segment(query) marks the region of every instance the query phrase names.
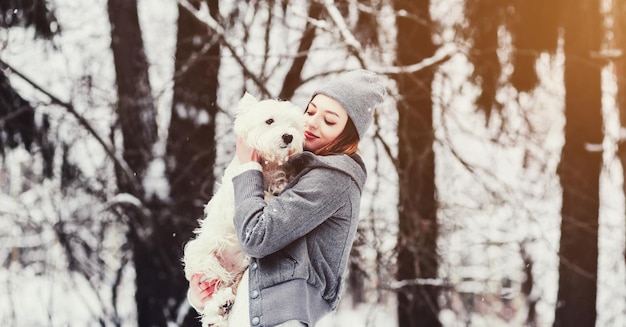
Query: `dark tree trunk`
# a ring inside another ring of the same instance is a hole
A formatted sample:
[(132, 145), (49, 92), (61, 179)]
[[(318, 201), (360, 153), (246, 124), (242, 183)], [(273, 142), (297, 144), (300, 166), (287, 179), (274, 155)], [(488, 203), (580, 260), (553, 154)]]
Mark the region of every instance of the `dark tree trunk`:
[[(108, 0), (108, 7), (111, 26), (112, 49), (114, 60), (118, 97), (117, 109), (118, 117), (118, 123), (121, 128), (124, 149), (123, 156), (137, 178), (141, 179), (144, 175), (147, 167), (153, 156), (152, 147), (157, 138), (156, 115), (148, 77), (148, 71), (149, 65), (144, 50), (142, 37), (137, 14), (137, 4), (136, 0), (125, 1), (121, 0)], [(128, 191), (132, 188), (139, 188), (139, 185), (128, 186), (133, 182), (126, 179), (122, 184), (126, 189), (122, 191)], [(141, 199), (142, 194), (132, 192)]]
[(599, 0), (571, 2), (564, 13), (565, 91), (565, 139), (558, 171), (563, 194), (561, 214), (562, 218), (560, 246), (559, 284), (554, 326), (594, 326), (596, 321), (596, 308), (598, 241), (599, 193), (599, 180), (602, 164), (602, 153), (601, 146), (603, 140), (601, 75), (602, 63), (593, 60), (591, 55), (599, 51), (602, 39), (602, 23)]
[[(26, 100), (22, 98), (12, 86), (4, 71), (0, 70), (0, 155), (4, 154), (4, 147), (14, 148), (22, 143), (29, 151), (36, 136), (36, 130), (34, 108)], [(1, 69), (5, 66), (0, 66)]]
[(302, 83), (302, 78), (301, 73), (308, 56), (308, 52), (312, 45), (315, 38), (316, 30), (315, 24), (312, 23), (313, 20), (318, 20), (321, 16), (323, 7), (321, 3), (316, 2), (312, 2), (309, 4), (308, 17), (310, 18), (307, 22), (300, 41), (297, 54), (286, 76), (280, 93), (278, 98), (288, 100), (294, 95), (295, 91)]
[(479, 94), (475, 102), (478, 108), (484, 112), (486, 117), (486, 122), (488, 122), (493, 110), (501, 111), (501, 104), (497, 101), (496, 96), (497, 91), (500, 86), (498, 82), (502, 74), (502, 70), (496, 49), (498, 48), (498, 29), (503, 23), (503, 13), (505, 7), (510, 6), (510, 1), (503, 1), (497, 0), (493, 1), (483, 0), (465, 0), (465, 11), (470, 28), (461, 28), (460, 32), (466, 34), (467, 38), (472, 40), (473, 46), (468, 58), (473, 66), (473, 70), (471, 78), (476, 85), (480, 88)]
[(152, 148), (157, 139), (156, 114), (148, 77), (148, 64), (144, 49), (138, 18), (136, 0), (108, 0), (109, 17), (111, 25), (111, 46), (114, 59), (118, 97), (117, 109), (119, 124), (123, 139), (123, 157), (131, 170), (132, 174), (124, 174), (120, 167), (116, 167), (119, 192), (132, 194), (142, 202), (142, 209), (132, 205), (124, 207), (129, 224), (128, 241), (133, 254), (133, 260), (136, 273), (136, 290), (135, 297), (139, 326), (165, 326), (176, 318), (176, 299), (182, 298), (183, 288), (172, 281), (180, 279), (180, 259), (170, 254), (174, 247), (172, 240), (173, 231), (169, 230), (169, 225), (163, 224), (166, 209), (159, 206), (156, 200), (148, 201), (141, 182), (153, 157)]
[[(421, 278), (436, 278), (438, 269), (436, 242), (438, 236), (437, 209), (435, 197), (435, 172), (433, 146), (434, 138), (432, 110), (431, 86), (434, 75), (432, 68), (412, 74), (401, 74), (397, 76), (400, 99), (398, 106), (399, 115), (398, 122), (399, 200), (398, 269), (396, 278), (400, 281), (411, 281)], [(397, 51), (398, 65), (406, 65), (413, 64), (433, 55), (436, 49), (432, 41), (432, 25), (429, 13), (429, 1), (425, 0), (417, 1), (404, 0), (395, 2), (396, 11), (406, 10), (407, 15), (397, 17)], [(400, 327), (441, 326), (439, 320), (438, 289), (432, 286), (418, 285), (414, 284), (399, 289), (398, 298), (398, 319)]]
[[(175, 257), (182, 258), (184, 244), (193, 237), (193, 229), (198, 227), (197, 220), (203, 216), (203, 207), (213, 194), (214, 177), (213, 170), (216, 158), (215, 139), (215, 119), (218, 109), (217, 105), (218, 73), (220, 65), (220, 45), (204, 23), (199, 21), (183, 7), (179, 5), (177, 41), (175, 60), (175, 79), (173, 100), (166, 152), (166, 158), (170, 188), (171, 211), (176, 213), (168, 223), (169, 229), (176, 233), (176, 241), (170, 250)], [(184, 322), (185, 326), (199, 325), (198, 315), (194, 309), (190, 309)], [(177, 280), (180, 290), (186, 292), (188, 284), (183, 275), (183, 266), (179, 264)], [(205, 0), (214, 19), (218, 20), (218, 1)], [(200, 1), (192, 1), (199, 7)], [(178, 299), (186, 300), (185, 296)]]

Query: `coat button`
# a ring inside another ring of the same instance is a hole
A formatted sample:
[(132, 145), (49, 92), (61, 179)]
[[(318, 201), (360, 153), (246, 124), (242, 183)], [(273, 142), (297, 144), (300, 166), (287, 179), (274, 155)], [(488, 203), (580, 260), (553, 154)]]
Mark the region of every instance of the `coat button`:
[(252, 325), (256, 326), (257, 325), (260, 323), (260, 318), (258, 317), (253, 317), (251, 321)]
[(259, 296), (259, 291), (257, 290), (253, 290), (251, 294), (251, 296), (254, 300), (255, 299)]
[(258, 265), (256, 262), (253, 262), (251, 265), (251, 269), (254, 270), (256, 270)]

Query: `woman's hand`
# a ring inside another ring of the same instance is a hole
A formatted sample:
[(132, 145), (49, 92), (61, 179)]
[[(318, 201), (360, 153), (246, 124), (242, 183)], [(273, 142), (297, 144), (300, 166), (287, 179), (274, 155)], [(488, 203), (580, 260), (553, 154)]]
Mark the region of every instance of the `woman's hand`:
[(199, 311), (203, 309), (205, 302), (209, 300), (215, 291), (215, 287), (217, 283), (217, 280), (206, 281), (202, 281), (203, 275), (201, 274), (194, 274), (191, 278), (189, 284), (190, 290), (189, 288), (188, 299), (190, 303), (195, 309)]
[(260, 157), (257, 152), (257, 151), (246, 145), (240, 137), (238, 137), (236, 147), (236, 154), (239, 161), (242, 164), (255, 161), (256, 162), (260, 162)]

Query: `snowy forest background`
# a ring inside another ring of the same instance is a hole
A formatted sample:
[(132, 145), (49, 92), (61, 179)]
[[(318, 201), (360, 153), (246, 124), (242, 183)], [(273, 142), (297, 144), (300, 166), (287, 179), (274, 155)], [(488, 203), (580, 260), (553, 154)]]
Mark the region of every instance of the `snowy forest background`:
[(626, 0), (352, 0), (348, 1), (72, 0), (0, 0), (0, 325), (7, 326), (199, 326), (196, 315), (186, 302), (187, 285), (181, 266), (182, 247), (190, 237), (224, 167), (233, 154), (234, 140), (231, 127), (234, 106), (245, 90), (260, 98), (289, 99), (304, 109), (313, 88), (343, 71), (362, 67), (385, 75), (390, 98), (378, 109), (375, 124), (360, 146), (370, 174), (363, 199), (359, 235), (354, 245), (346, 292), (338, 311), (322, 321), (319, 326), (626, 326), (626, 290), (624, 181), (626, 108), (623, 52), (626, 47)]

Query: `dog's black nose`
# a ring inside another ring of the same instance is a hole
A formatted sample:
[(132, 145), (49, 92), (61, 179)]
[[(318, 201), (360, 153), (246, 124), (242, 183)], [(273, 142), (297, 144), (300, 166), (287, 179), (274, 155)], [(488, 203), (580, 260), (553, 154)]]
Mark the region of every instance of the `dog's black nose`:
[(294, 137), (290, 134), (283, 134), (282, 137), (283, 141), (287, 144), (290, 144), (292, 142), (293, 138)]

